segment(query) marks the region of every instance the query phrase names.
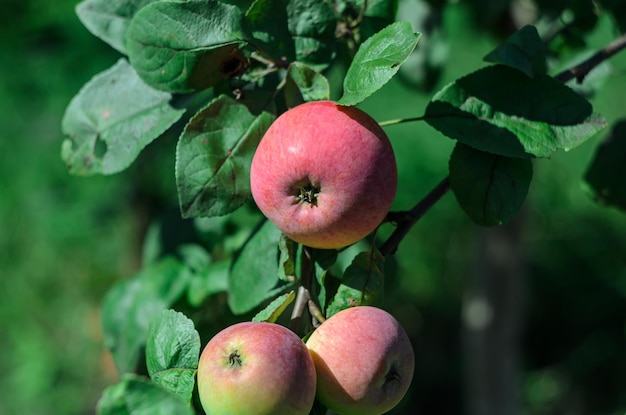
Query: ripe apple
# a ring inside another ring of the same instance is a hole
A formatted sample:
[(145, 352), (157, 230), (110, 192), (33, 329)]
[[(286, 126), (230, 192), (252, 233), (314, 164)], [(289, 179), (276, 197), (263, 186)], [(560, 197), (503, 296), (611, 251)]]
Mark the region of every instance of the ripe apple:
[(250, 174), (252, 195), (259, 209), (286, 235), (297, 242), (316, 248), (340, 248), (356, 242), (371, 233), (382, 221), (388, 212), (396, 193), (397, 185), (397, 168), (393, 150), (388, 138), (382, 129), (368, 114), (354, 107), (339, 105), (331, 101), (314, 101), (297, 106), (280, 115), (265, 133), (253, 157)]
[(201, 403), (206, 413), (212, 415), (308, 415), (313, 405), (316, 388), (316, 377), (315, 368), (308, 350), (302, 341), (296, 334), (285, 327), (274, 323), (244, 322), (227, 327), (212, 338), (205, 347), (200, 358), (197, 375), (198, 389)]
[(406, 393), (412, 380), (414, 369), (414, 352), (407, 334), (394, 317), (382, 309), (369, 306), (358, 306), (340, 311), (321, 324), (308, 339), (306, 344), (313, 358), (317, 372), (317, 398), (328, 408), (341, 415), (377, 415), (385, 413), (397, 405)]

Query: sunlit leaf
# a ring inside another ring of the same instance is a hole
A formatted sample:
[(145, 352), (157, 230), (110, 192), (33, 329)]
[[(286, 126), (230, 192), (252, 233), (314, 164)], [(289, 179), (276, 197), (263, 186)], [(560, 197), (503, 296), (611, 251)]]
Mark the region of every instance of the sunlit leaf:
[(62, 123), (63, 133), (67, 136), (62, 145), (62, 159), (71, 173), (83, 175), (116, 173), (128, 167), (145, 147), (164, 132), (182, 116), (184, 110), (174, 109), (170, 104), (171, 95), (147, 86), (138, 76), (126, 60), (121, 59), (111, 68), (97, 75), (84, 86), (68, 105)]
[(320, 73), (304, 64), (298, 62), (294, 62), (288, 67), (285, 89), (285, 95), (288, 107), (290, 108), (305, 102), (324, 100), (330, 99), (330, 88), (328, 80)]
[(402, 63), (406, 60), (416, 47), (421, 35), (414, 32), (409, 22), (396, 22), (372, 36), (360, 46), (348, 70), (344, 80), (344, 94), (338, 102), (343, 105), (356, 105), (381, 88), (395, 75)]
[(267, 322), (274, 323), (280, 316), (285, 310), (293, 301), (296, 297), (295, 291), (290, 291), (289, 293), (285, 293), (274, 300), (267, 306), (253, 317), (252, 321), (257, 322)]
[(199, 112), (190, 120), (181, 136), (177, 147), (176, 166), (176, 177), (180, 206), (183, 217), (214, 216), (224, 215), (240, 207), (251, 197), (250, 184), (250, 164), (258, 143), (274, 118), (271, 114), (264, 112), (257, 116), (251, 114), (246, 106), (226, 96), (220, 96)]
[(146, 362), (148, 371), (153, 382), (181, 397), (183, 401), (191, 403), (191, 398), (195, 383), (195, 377), (201, 347), (199, 333), (195, 330), (193, 322), (183, 314), (172, 310), (164, 310), (152, 319), (149, 326), (146, 348)]
[(148, 4), (160, 0), (84, 0), (76, 6), (76, 13), (81, 21), (89, 31), (107, 43), (120, 52), (126, 54), (126, 49), (124, 41), (126, 31), (132, 18), (138, 10)]
[(162, 1), (151, 4), (139, 10), (132, 20), (127, 32), (126, 41), (130, 62), (144, 81), (155, 88), (170, 92), (185, 93), (209, 87), (230, 76), (240, 67), (243, 57), (240, 50), (250, 37), (244, 26), (242, 13), (238, 7), (212, 0), (190, 0), (185, 2), (175, 1)]
[(338, 289), (327, 309), (326, 316), (327, 318), (346, 308), (364, 305), (375, 305), (380, 303), (382, 299), (384, 286), (384, 258), (377, 249), (371, 251), (359, 253), (345, 271)]
[(447, 136), (477, 149), (509, 157), (547, 157), (558, 150), (569, 150), (583, 143), (607, 125), (606, 121), (600, 116), (592, 112), (592, 107), (585, 99), (561, 83), (547, 76), (536, 76), (534, 80), (514, 69), (499, 65), (484, 68), (451, 83), (433, 97), (426, 110), (425, 119), (432, 126)]

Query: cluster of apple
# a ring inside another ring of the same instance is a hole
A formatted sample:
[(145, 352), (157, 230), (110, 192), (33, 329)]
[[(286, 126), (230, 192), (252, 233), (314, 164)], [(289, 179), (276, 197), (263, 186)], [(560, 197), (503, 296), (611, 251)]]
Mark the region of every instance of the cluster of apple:
[[(339, 415), (379, 415), (395, 407), (408, 390), (414, 372), (414, 353), (406, 332), (390, 314), (378, 308), (367, 306), (357, 306), (340, 311), (322, 323), (310, 336), (305, 344), (295, 333), (283, 326), (272, 323), (244, 322), (226, 328), (210, 340), (201, 356), (198, 369), (198, 389), (202, 405), (208, 415), (308, 415), (316, 399)], [(369, 234), (383, 221), (395, 196), (397, 185), (397, 167), (392, 147), (386, 134), (370, 116), (357, 108), (339, 105), (331, 101), (316, 101), (294, 107), (277, 118), (264, 135), (253, 157), (250, 174), (252, 195), (258, 207), (283, 233), (298, 243), (315, 248), (336, 249), (355, 243)]]
[(381, 415), (396, 406), (408, 390), (414, 372), (414, 353), (407, 334), (394, 317), (382, 309), (369, 306), (358, 306), (340, 311), (321, 324), (304, 343), (295, 333), (283, 326), (275, 323), (245, 322), (233, 325), (223, 330), (210, 340), (201, 354), (198, 370), (198, 390), (202, 405), (208, 415), (309, 415), (316, 398), (328, 408), (340, 415)]

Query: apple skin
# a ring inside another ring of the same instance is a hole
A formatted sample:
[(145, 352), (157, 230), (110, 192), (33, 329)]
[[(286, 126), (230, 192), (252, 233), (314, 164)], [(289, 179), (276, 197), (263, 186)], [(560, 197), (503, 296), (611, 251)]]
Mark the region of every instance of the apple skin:
[(302, 340), (293, 332), (285, 327), (274, 323), (244, 322), (227, 327), (212, 338), (205, 347), (200, 358), (197, 376), (198, 389), (201, 403), (206, 413), (212, 415), (308, 415), (313, 405), (316, 389), (316, 377), (315, 368), (310, 355)]
[(413, 377), (415, 362), (414, 351), (407, 334), (394, 317), (382, 309), (369, 306), (358, 306), (340, 311), (321, 324), (308, 339), (306, 344), (313, 358), (317, 373), (317, 398), (328, 408), (341, 415), (378, 415), (387, 412), (397, 405), (407, 392)]
[(354, 107), (342, 106), (330, 101), (313, 101), (294, 107), (277, 118), (264, 135), (253, 157), (250, 176), (252, 195), (258, 207), (282, 232), (295, 241), (311, 247), (331, 249), (344, 247), (362, 239), (374, 230), (383, 220), (391, 207), (397, 188), (397, 168), (393, 149), (385, 132), (368, 114)]

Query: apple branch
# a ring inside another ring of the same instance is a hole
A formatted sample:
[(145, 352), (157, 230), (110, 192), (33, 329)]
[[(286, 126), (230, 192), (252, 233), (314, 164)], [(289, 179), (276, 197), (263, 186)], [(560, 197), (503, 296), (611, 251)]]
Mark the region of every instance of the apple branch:
[[(394, 222), (399, 225), (381, 247), (380, 251), (385, 258), (395, 253), (401, 241), (420, 218), (436, 203), (445, 195), (450, 188), (449, 177), (446, 177), (432, 190), (409, 211), (397, 212), (389, 212), (386, 219), (387, 222)], [(622, 50), (626, 49), (626, 33), (611, 42), (588, 59), (579, 64), (561, 72), (553, 77), (563, 83), (576, 79), (578, 83), (582, 83), (590, 71), (603, 62)], [(413, 121), (420, 121), (425, 119), (425, 116), (392, 120), (380, 123), (381, 126), (393, 125)]]
[(389, 212), (387, 220), (395, 222), (399, 225), (390, 236), (383, 244), (380, 249), (381, 254), (386, 257), (394, 254), (403, 238), (405, 237), (416, 222), (435, 204), (445, 195), (450, 188), (449, 177), (446, 177), (409, 211), (403, 212)]
[(576, 79), (578, 83), (582, 83), (584, 79), (592, 69), (593, 69), (601, 63), (625, 48), (626, 48), (626, 33), (611, 42), (605, 47), (597, 52), (585, 61), (554, 76), (555, 79), (563, 82), (567, 82), (573, 79)]
[(314, 270), (313, 257), (311, 248), (303, 245), (301, 260), (301, 272), (300, 285), (298, 289), (291, 316), (291, 329), (297, 333), (300, 326), (302, 317), (306, 308), (311, 308), (310, 303), (312, 302), (310, 294), (310, 290), (312, 282), (312, 278)]

